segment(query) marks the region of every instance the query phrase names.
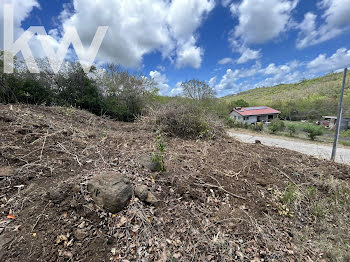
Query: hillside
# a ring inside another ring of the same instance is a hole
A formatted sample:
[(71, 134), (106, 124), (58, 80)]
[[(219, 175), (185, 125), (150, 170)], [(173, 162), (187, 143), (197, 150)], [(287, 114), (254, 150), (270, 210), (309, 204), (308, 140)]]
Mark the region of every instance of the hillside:
[[(340, 93), (342, 82), (343, 73), (336, 73), (309, 80), (304, 80), (295, 84), (283, 84), (271, 87), (258, 88), (243, 92), (236, 95), (224, 97), (225, 102), (231, 102), (239, 99), (243, 99), (248, 102), (252, 106), (259, 106), (263, 105), (270, 106), (279, 110), (282, 112), (282, 117), (295, 120), (304, 119), (317, 119), (323, 115), (336, 115), (338, 106)], [(350, 96), (349, 79), (350, 73), (348, 73), (347, 82), (347, 88), (345, 92), (344, 103), (344, 115), (350, 116)]]
[[(350, 217), (350, 166), (320, 160), (291, 151), (257, 144), (250, 145), (225, 137), (214, 140), (186, 140), (174, 137), (165, 136), (166, 153), (165, 160), (166, 172), (151, 172), (143, 163), (144, 156), (149, 157), (154, 147), (156, 136), (154, 128), (141, 123), (123, 123), (101, 118), (84, 111), (70, 108), (0, 104), (0, 261), (14, 262), (29, 261), (240, 261), (350, 261)], [(112, 214), (96, 205), (87, 189), (87, 183), (95, 176), (106, 171), (126, 177), (134, 185), (146, 185), (160, 201), (150, 205), (133, 196), (129, 204), (120, 213)]]

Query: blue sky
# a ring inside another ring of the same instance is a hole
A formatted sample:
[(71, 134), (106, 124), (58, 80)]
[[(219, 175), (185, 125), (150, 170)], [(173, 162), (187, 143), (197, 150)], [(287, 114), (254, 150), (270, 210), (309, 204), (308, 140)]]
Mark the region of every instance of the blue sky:
[[(137, 70), (156, 80), (163, 95), (176, 95), (181, 93), (180, 82), (195, 78), (207, 81), (217, 92), (218, 96), (232, 94), (252, 88), (299, 81), (303, 78), (310, 78), (339, 70), (350, 65), (350, 0), (244, 0), (240, 1), (220, 0), (132, 0), (28, 0), (24, 2), (20, 0), (0, 0), (0, 3), (12, 3), (15, 7), (16, 33), (18, 35), (29, 27), (36, 25), (44, 26), (54, 40), (59, 42), (65, 31), (66, 26), (75, 26), (85, 46), (89, 46), (98, 26), (110, 26), (96, 60), (100, 64), (111, 62), (118, 63), (131, 70)], [(40, 46), (33, 52), (40, 56)], [(0, 35), (1, 43), (4, 36)]]

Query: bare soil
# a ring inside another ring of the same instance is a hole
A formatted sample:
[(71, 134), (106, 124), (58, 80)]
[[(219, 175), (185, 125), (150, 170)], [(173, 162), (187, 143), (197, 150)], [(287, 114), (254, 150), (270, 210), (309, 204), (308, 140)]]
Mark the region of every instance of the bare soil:
[[(101, 118), (79, 110), (68, 108), (14, 105), (0, 105), (0, 261), (183, 261), (327, 261), (327, 252), (315, 243), (312, 235), (304, 243), (295, 238), (296, 232), (307, 227), (311, 233), (316, 222), (313, 216), (308, 217), (302, 212), (297, 212), (292, 216), (280, 212), (279, 203), (274, 192), (283, 191), (291, 185), (312, 184), (316, 176), (329, 175), (348, 184), (350, 176), (350, 166), (321, 160), (289, 150), (259, 145), (248, 145), (227, 137), (209, 141), (193, 141), (167, 136), (165, 142), (167, 147), (165, 163), (167, 171), (163, 173), (151, 173), (139, 161), (144, 155), (152, 152), (156, 136), (154, 128), (138, 123), (123, 123)], [(128, 206), (117, 214), (107, 213), (95, 205), (89, 196), (86, 185), (89, 177), (106, 170), (123, 174), (136, 185), (147, 185), (161, 201), (157, 206), (147, 205), (134, 197)]]

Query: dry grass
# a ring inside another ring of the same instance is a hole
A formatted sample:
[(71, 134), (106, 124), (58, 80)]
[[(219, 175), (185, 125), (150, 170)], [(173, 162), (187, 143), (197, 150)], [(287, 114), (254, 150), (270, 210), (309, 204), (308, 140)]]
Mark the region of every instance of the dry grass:
[(224, 125), (218, 120), (208, 113), (202, 111), (204, 110), (195, 104), (181, 104), (174, 102), (176, 103), (169, 103), (164, 105), (160, 105), (156, 108), (150, 108), (147, 117), (142, 119), (149, 125), (155, 127), (159, 130), (169, 135), (176, 136), (182, 138), (187, 138), (198, 139), (202, 138), (207, 139), (215, 139), (224, 135)]

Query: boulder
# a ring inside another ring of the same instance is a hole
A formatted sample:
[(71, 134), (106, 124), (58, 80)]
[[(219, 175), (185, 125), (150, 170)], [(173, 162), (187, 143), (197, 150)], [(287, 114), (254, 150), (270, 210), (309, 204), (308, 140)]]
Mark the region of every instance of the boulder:
[(91, 179), (88, 184), (88, 190), (96, 204), (100, 206), (108, 211), (112, 213), (116, 213), (122, 210), (128, 203), (132, 197), (133, 191), (133, 187), (130, 181), (122, 175), (117, 173), (111, 172), (103, 173), (96, 176)]

